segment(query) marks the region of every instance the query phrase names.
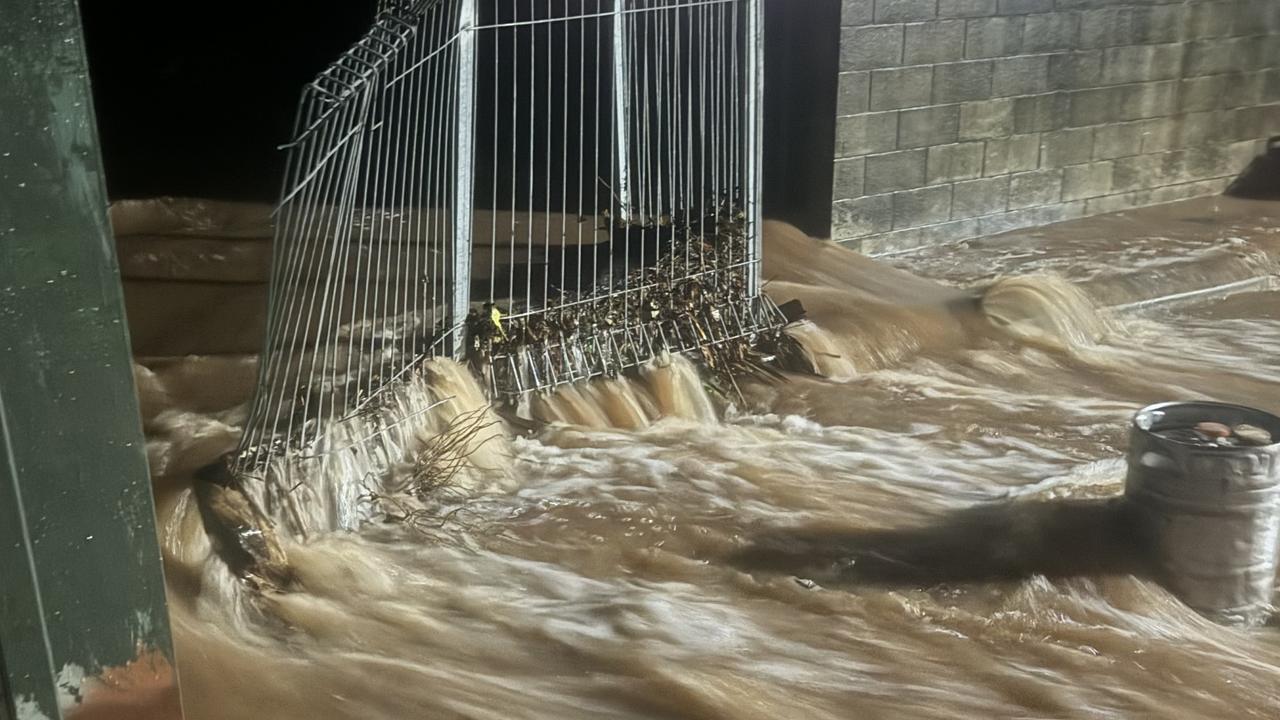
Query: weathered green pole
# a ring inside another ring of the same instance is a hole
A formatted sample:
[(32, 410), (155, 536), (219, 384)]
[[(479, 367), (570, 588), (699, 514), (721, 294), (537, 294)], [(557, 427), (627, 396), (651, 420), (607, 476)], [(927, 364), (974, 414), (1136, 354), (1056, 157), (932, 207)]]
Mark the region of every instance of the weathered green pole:
[[(177, 717), (177, 692), (152, 497), (132, 375), (117, 260), (106, 213), (106, 199), (78, 8), (74, 0), (0, 0), (0, 615), (0, 672), (5, 697), (0, 712), (17, 720), (94, 715), (93, 676), (112, 667), (149, 688), (151, 707), (139, 707), (130, 717)], [(119, 708), (131, 702), (116, 691), (109, 702)]]

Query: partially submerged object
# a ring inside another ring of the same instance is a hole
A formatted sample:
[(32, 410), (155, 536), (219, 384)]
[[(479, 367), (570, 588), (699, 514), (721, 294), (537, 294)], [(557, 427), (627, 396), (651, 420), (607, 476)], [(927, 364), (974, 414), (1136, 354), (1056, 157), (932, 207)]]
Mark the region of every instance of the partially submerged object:
[(1280, 136), (1274, 136), (1269, 139), (1264, 153), (1255, 158), (1237, 178), (1226, 189), (1225, 194), (1234, 197), (1259, 200), (1280, 200)]
[(1208, 402), (1156, 404), (1139, 412), (1132, 426), (1125, 494), (1138, 530), (1165, 584), (1189, 606), (1217, 620), (1253, 624), (1265, 620), (1271, 612), (1280, 539), (1280, 444), (1254, 445), (1247, 441), (1233, 442), (1233, 438), (1271, 439), (1280, 434), (1280, 417), (1248, 407)]

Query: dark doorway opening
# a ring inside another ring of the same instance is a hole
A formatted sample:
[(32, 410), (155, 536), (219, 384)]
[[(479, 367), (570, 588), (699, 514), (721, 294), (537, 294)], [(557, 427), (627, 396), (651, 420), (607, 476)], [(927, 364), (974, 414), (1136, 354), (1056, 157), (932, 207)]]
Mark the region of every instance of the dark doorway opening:
[(765, 74), (764, 209), (766, 217), (787, 221), (815, 237), (831, 237), (831, 200), (835, 150), (835, 127), (839, 56), (841, 3), (837, 0), (767, 0), (766, 4), (765, 41)]

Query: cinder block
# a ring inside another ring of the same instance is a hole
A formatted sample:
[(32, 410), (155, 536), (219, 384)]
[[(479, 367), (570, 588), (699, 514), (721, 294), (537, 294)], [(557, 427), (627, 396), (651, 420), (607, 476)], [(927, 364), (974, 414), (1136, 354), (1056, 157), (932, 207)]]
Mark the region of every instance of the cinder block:
[(1164, 152), (1177, 147), (1176, 138), (1180, 116), (1176, 117), (1158, 118), (1141, 121), (1142, 133), (1141, 154), (1150, 154)]
[(1216, 177), (1234, 176), (1242, 170), (1236, 162), (1239, 150), (1247, 150), (1251, 156), (1256, 155), (1266, 149), (1261, 139), (1256, 141), (1233, 142), (1228, 145), (1205, 146), (1190, 150), (1194, 151), (1211, 148), (1217, 154), (1212, 166), (1212, 174), (1205, 174), (1195, 179), (1200, 179)]
[(841, 25), (846, 27), (870, 24), (874, 21), (873, 8), (873, 3), (868, 0), (842, 0)]
[(1234, 33), (1235, 9), (1231, 3), (1214, 2), (1192, 4), (1187, 7), (1184, 25), (1184, 37), (1188, 40), (1207, 39), (1230, 36)]
[(869, 239), (873, 247), (882, 248), (881, 253), (896, 252), (900, 253), (925, 247), (933, 247), (951, 244), (979, 236), (979, 221), (975, 219), (960, 220), (915, 228), (896, 230), (874, 238)]
[(991, 61), (967, 62), (934, 65), (933, 98), (935, 103), (949, 103), (985, 99), (991, 97), (991, 87), (993, 70)]
[(866, 171), (864, 192), (874, 194), (918, 188), (925, 185), (927, 156), (926, 150), (910, 150), (866, 157)]
[(1243, 0), (1236, 3), (1233, 25), (1233, 35), (1264, 35), (1280, 30), (1280, 5), (1272, 0)]
[(1263, 101), (1269, 103), (1276, 102), (1280, 102), (1280, 68), (1266, 71), (1266, 79), (1263, 96)]
[(1276, 134), (1280, 126), (1280, 105), (1273, 104), (1242, 108), (1226, 111), (1225, 127), (1230, 128), (1229, 134), (1221, 139), (1228, 141), (1241, 141), (1262, 138)]
[(1066, 93), (1053, 93), (1040, 95), (1016, 98), (1014, 102), (1014, 131), (1019, 134), (1060, 129), (1068, 126), (1071, 119), (1073, 97)]
[(918, 107), (930, 104), (932, 92), (932, 68), (927, 66), (879, 70), (871, 71), (871, 110), (878, 111), (910, 107)]
[[(1184, 116), (1181, 131), (1178, 139), (1180, 147), (1193, 147), (1215, 142), (1219, 135), (1222, 126), (1228, 113), (1220, 111), (1209, 111), (1198, 113), (1189, 113)], [(1264, 133), (1271, 132), (1264, 129)]]
[(997, 11), (997, 0), (938, 0), (938, 16), (945, 18), (962, 18), (981, 17), (995, 15)]
[(1007, 136), (1013, 133), (1013, 111), (1014, 101), (1010, 99), (995, 99), (995, 100), (961, 103), (960, 117), (959, 140), (980, 140)]
[(978, 218), (980, 236), (987, 237), (1023, 227), (1025, 222), (1018, 213), (1005, 213)]
[(836, 154), (839, 159), (892, 150), (897, 146), (897, 112), (885, 112), (859, 115), (837, 119), (836, 138)]
[(1023, 51), (1029, 53), (1076, 49), (1079, 45), (1079, 15), (1068, 12), (1055, 12), (1047, 14), (1027, 16), (1025, 24), (1023, 42)]
[(1184, 53), (1181, 44), (1175, 44), (1131, 46), (1107, 48), (1104, 52), (1100, 82), (1105, 85), (1144, 82), (1177, 78), (1181, 75), (1181, 64)]
[(1015, 209), (1053, 204), (1060, 201), (1063, 183), (1063, 172), (1060, 168), (1050, 170), (1040, 170), (1012, 175), (1010, 179), (1009, 198), (1009, 209)]
[(1070, 94), (1069, 118), (1068, 125), (1074, 127), (1103, 124), (1115, 121), (1120, 115), (1120, 104), (1127, 89), (1120, 87), (1102, 88), (1079, 91)]
[(1208, 76), (1181, 80), (1179, 93), (1178, 108), (1183, 111), (1198, 111), (1209, 110), (1221, 107), (1228, 88), (1234, 76)]
[(1160, 156), (1161, 165), (1160, 184), (1186, 183), (1208, 178), (1221, 177), (1231, 172), (1230, 156), (1227, 151), (1228, 146), (1224, 144), (1214, 144), (1170, 152)]
[[(1170, 202), (1174, 200), (1206, 196), (1221, 195), (1237, 173), (1232, 173), (1230, 177), (1211, 179), (1169, 188), (1156, 190), (1154, 194), (1158, 196), (1155, 200), (1155, 204)], [(1182, 197), (1167, 198), (1163, 195), (1167, 192), (1176, 193)]]
[(1070, 203), (1059, 203), (1014, 210), (1004, 214), (979, 219), (979, 227), (981, 234), (988, 235), (1009, 230), (1046, 225), (1083, 216), (1084, 210), (1084, 202), (1072, 202)]
[(911, 148), (953, 143), (958, 139), (959, 105), (946, 105), (902, 111), (899, 118), (899, 127), (898, 148)]
[(841, 34), (841, 70), (863, 70), (901, 65), (903, 47), (903, 27), (899, 25), (857, 27), (844, 30)]
[(894, 193), (894, 214), (893, 225), (895, 229), (927, 225), (944, 222), (950, 219), (952, 189), (950, 184)]
[(1280, 43), (1275, 42), (1275, 33), (1266, 36), (1253, 38), (1256, 53), (1254, 69), (1273, 69), (1280, 66)]
[(1106, 197), (1090, 199), (1085, 202), (1085, 212), (1089, 215), (1107, 214), (1134, 207), (1141, 203), (1135, 203), (1128, 194), (1114, 194)]
[(1143, 188), (1153, 187), (1160, 184), (1163, 171), (1163, 161), (1160, 154), (1151, 154), (1118, 159), (1113, 161), (1113, 173), (1112, 184), (1114, 192), (1127, 192)]
[(1023, 17), (992, 17), (968, 20), (966, 24), (966, 35), (964, 45), (965, 58), (973, 59), (1003, 57), (1016, 54), (1021, 51), (1024, 22)]
[(1016, 135), (1005, 138), (988, 140), (986, 146), (983, 175), (987, 177), (1036, 169), (1038, 165), (1040, 146), (1038, 133), (1026, 135)]
[(1097, 50), (1077, 53), (1064, 53), (1051, 55), (1049, 60), (1048, 81), (1051, 89), (1060, 90), (1070, 90), (1094, 87), (1100, 83), (1102, 74), (1102, 51)]
[(872, 255), (909, 250), (917, 248), (954, 242), (977, 236), (979, 221), (972, 219), (967, 219), (914, 228), (896, 230), (869, 238), (862, 243), (863, 252)]
[(1119, 109), (1115, 119), (1128, 120), (1166, 116), (1176, 113), (1178, 81), (1174, 80), (1116, 87), (1120, 92)]
[(1071, 201), (1104, 196), (1111, 193), (1112, 183), (1113, 164), (1110, 160), (1081, 165), (1072, 166), (1064, 168), (1062, 199), (1066, 201)]
[(842, 116), (852, 115), (866, 112), (869, 108), (869, 100), (870, 74), (866, 72), (847, 72), (839, 74), (837, 104), (837, 115)]
[(1184, 30), (1187, 12), (1189, 6), (1185, 4), (1170, 4), (1133, 9), (1132, 32), (1139, 42), (1148, 43), (1161, 43), (1178, 42), (1184, 39)]
[(834, 202), (832, 208), (832, 237), (847, 238), (857, 238), (888, 231), (892, 228), (893, 214), (892, 195), (887, 194)]
[[(1240, 73), (1229, 79), (1224, 78), (1222, 83), (1225, 87), (1221, 100), (1221, 108), (1228, 109), (1256, 105), (1262, 103), (1265, 94), (1268, 71), (1256, 71), (1247, 73)], [(1276, 37), (1276, 42), (1280, 42), (1280, 37)]]
[(1217, 74), (1253, 68), (1257, 61), (1260, 48), (1255, 44), (1252, 38), (1227, 38), (1191, 42), (1185, 44), (1185, 76), (1190, 77)]
[(874, 0), (874, 15), (876, 23), (893, 23), (916, 22), (934, 19), (936, 16), (937, 0)]
[(999, 0), (999, 12), (1002, 14), (1017, 14), (1040, 13), (1051, 12), (1054, 8), (1054, 4), (1053, 0)]
[(928, 148), (927, 171), (927, 183), (932, 184), (977, 178), (981, 177), (985, 152), (985, 144), (981, 142), (971, 142), (958, 144), (937, 146)]
[(1040, 168), (1053, 168), (1089, 162), (1092, 158), (1093, 146), (1093, 128), (1077, 128), (1045, 133), (1041, 135)]
[(1000, 97), (1037, 94), (1048, 91), (1048, 68), (1049, 56), (1043, 55), (996, 59), (994, 62), (992, 92), (993, 96)]
[(1180, 6), (1151, 6), (1147, 7), (1110, 7), (1084, 11), (1081, 16), (1080, 47), (1085, 48), (1178, 42), (1184, 19), (1184, 8)]
[(1096, 160), (1117, 158), (1142, 154), (1143, 126), (1143, 121), (1106, 125), (1095, 128), (1094, 147), (1092, 158)]
[(1005, 175), (999, 177), (955, 183), (953, 190), (953, 203), (952, 218), (957, 219), (977, 217), (1005, 211), (1008, 204), (1009, 176)]
[(909, 25), (905, 26), (904, 45), (904, 64), (909, 65), (931, 64), (958, 61), (963, 59), (965, 51), (965, 22), (961, 20), (944, 20)]
[(864, 193), (865, 158), (860, 157), (838, 160), (834, 163), (833, 196), (834, 200), (843, 200), (861, 197)]

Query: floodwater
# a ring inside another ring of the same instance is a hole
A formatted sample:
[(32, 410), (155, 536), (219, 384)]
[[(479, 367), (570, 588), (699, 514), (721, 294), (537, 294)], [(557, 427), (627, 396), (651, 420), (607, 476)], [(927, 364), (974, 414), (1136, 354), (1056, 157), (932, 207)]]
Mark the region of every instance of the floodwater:
[[(748, 387), (733, 403), (704, 395), (693, 368), (680, 360), (632, 382), (604, 383), (534, 404), (543, 424), (512, 431), (500, 441), (501, 477), (453, 495), (459, 510), (426, 533), (381, 523), (286, 543), (299, 583), (291, 592), (254, 596), (240, 587), (210, 550), (188, 490), (191, 470), (234, 447), (254, 372), (253, 358), (192, 358), (154, 363), (138, 372), (159, 503), (184, 705), (191, 720), (359, 718), (992, 718), (1280, 717), (1280, 629), (1220, 627), (1198, 616), (1149, 579), (1112, 502), (1122, 490), (1127, 419), (1144, 403), (1202, 396), (1280, 410), (1280, 292), (1259, 290), (1172, 309), (1114, 314), (1099, 306), (1107, 288), (1169, 282), (1169, 254), (1131, 253), (1108, 286), (1117, 257), (1085, 254), (1021, 269), (1004, 251), (970, 247), (942, 265), (941, 256), (897, 257), (891, 267), (773, 225), (766, 271), (775, 300), (802, 299), (814, 324), (796, 330), (826, 378), (793, 376), (784, 384)], [(1194, 252), (1171, 242), (1167, 252), (1193, 261)], [(1245, 239), (1247, 262), (1264, 262)]]

